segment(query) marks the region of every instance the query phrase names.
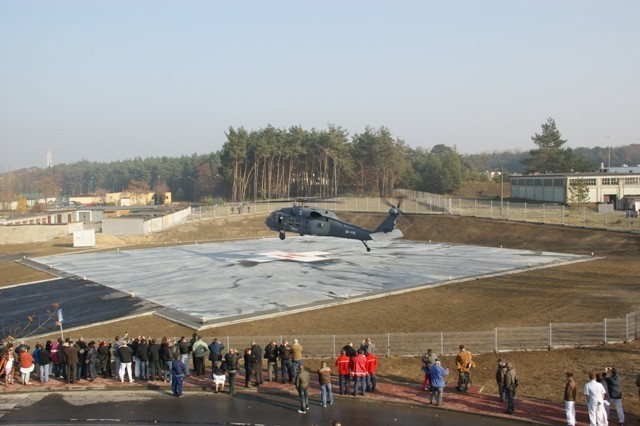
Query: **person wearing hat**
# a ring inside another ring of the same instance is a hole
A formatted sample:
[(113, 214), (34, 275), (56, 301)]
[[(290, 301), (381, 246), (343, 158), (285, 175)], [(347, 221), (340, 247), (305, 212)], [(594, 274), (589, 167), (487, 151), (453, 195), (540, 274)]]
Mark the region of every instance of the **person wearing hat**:
[(508, 407), (505, 413), (509, 414), (513, 414), (515, 410), (515, 395), (516, 389), (519, 383), (516, 371), (513, 365), (509, 362), (507, 362), (506, 367), (506, 372), (504, 378), (504, 389), (507, 399)]

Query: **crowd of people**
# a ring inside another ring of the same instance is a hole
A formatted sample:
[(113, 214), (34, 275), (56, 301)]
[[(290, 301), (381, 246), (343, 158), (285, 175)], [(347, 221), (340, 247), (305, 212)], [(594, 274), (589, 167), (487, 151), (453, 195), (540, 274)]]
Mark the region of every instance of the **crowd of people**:
[[(189, 339), (182, 337), (176, 341), (167, 337), (159, 339), (142, 336), (131, 338), (125, 333), (124, 337), (116, 336), (114, 340), (85, 342), (83, 338), (48, 340), (43, 344), (38, 342), (33, 349), (24, 342), (0, 341), (0, 377), (4, 376), (4, 386), (12, 386), (18, 372), (21, 385), (29, 386), (33, 375), (45, 384), (52, 377), (71, 384), (81, 380), (93, 381), (98, 377), (132, 383), (136, 380), (171, 383), (173, 396), (182, 396), (183, 378), (190, 375), (205, 377), (207, 360), (211, 363), (212, 386), (215, 393), (223, 392), (227, 382), (230, 396), (234, 394), (240, 360), (244, 363), (244, 387), (259, 387), (265, 381), (262, 361), (266, 361), (266, 380), (294, 384), (300, 399), (300, 413), (304, 414), (309, 410), (308, 391), (311, 371), (303, 366), (303, 347), (296, 338), (291, 345), (286, 338), (279, 344), (275, 341), (268, 342), (264, 349), (254, 341), (244, 349), (242, 357), (236, 348), (228, 348), (216, 338), (208, 344), (196, 333)], [(351, 341), (346, 344), (334, 363), (338, 376), (338, 387), (340, 395), (364, 396), (367, 392), (376, 392), (378, 358), (375, 354), (375, 345), (370, 338), (365, 338), (357, 349)], [(625, 419), (622, 403), (622, 391), (620, 378), (615, 368), (608, 367), (602, 372), (592, 373), (583, 389), (591, 425), (607, 425), (611, 404), (615, 407), (619, 424), (624, 424)], [(443, 392), (449, 371), (434, 352), (429, 348), (422, 358), (422, 369), (424, 373), (423, 390), (430, 391), (429, 404), (443, 405)], [(513, 414), (515, 409), (515, 397), (519, 379), (513, 363), (498, 359), (496, 378), (500, 402), (507, 402), (506, 413)], [(471, 370), (476, 367), (472, 354), (461, 344), (455, 362), (458, 375), (456, 390), (467, 393), (471, 384)], [(333, 404), (332, 370), (325, 360), (315, 371), (321, 392), (321, 407)], [(575, 425), (575, 406), (577, 387), (572, 373), (567, 372), (564, 393), (566, 421), (569, 426)], [(640, 387), (640, 375), (636, 384)]]
[[(301, 414), (308, 410), (309, 373), (303, 364), (303, 347), (296, 338), (291, 345), (286, 338), (279, 344), (274, 341), (269, 342), (264, 349), (255, 341), (245, 348), (242, 357), (237, 348), (230, 348), (225, 352), (225, 345), (216, 338), (209, 345), (196, 333), (189, 339), (182, 337), (176, 341), (167, 337), (159, 339), (144, 336), (130, 337), (126, 332), (123, 337), (118, 336), (108, 341), (85, 341), (82, 337), (76, 340), (70, 338), (53, 340), (37, 343), (33, 349), (23, 341), (16, 346), (12, 341), (4, 342), (0, 339), (0, 377), (4, 376), (4, 386), (14, 385), (14, 375), (19, 369), (22, 385), (30, 385), (32, 374), (45, 383), (54, 378), (72, 384), (81, 380), (92, 381), (99, 377), (133, 383), (137, 380), (142, 381), (171, 383), (173, 395), (178, 397), (182, 395), (183, 380), (186, 375), (206, 376), (207, 360), (211, 363), (212, 386), (215, 393), (223, 392), (227, 382), (230, 396), (234, 394), (241, 359), (243, 364), (245, 387), (258, 387), (264, 383), (263, 360), (267, 365), (266, 380), (294, 383), (301, 401)], [(353, 380), (353, 395), (376, 391), (376, 377), (377, 359), (373, 352), (376, 346), (367, 337), (356, 351), (351, 341), (344, 347), (335, 364), (340, 371), (340, 394), (347, 394)], [(331, 369), (324, 360), (316, 371), (321, 391), (321, 404), (323, 408), (334, 403), (331, 387)]]

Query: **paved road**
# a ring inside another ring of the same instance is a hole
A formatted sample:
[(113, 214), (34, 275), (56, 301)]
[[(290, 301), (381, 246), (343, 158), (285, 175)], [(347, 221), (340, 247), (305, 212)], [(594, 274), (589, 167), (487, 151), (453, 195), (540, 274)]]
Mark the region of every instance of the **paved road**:
[(526, 424), (515, 420), (478, 416), (428, 407), (349, 398), (336, 398), (334, 405), (324, 408), (314, 403), (307, 414), (298, 414), (298, 400), (289, 394), (281, 392), (257, 393), (244, 393), (231, 397), (225, 394), (186, 393), (182, 398), (174, 398), (164, 390), (112, 391), (107, 390), (91, 391), (82, 390), (69, 392), (5, 394), (0, 405), (0, 424), (46, 424), (50, 425), (117, 424), (238, 425), (331, 425), (334, 420), (339, 420), (345, 425), (415, 425), (419, 424), (455, 426), (460, 425), (494, 426)]

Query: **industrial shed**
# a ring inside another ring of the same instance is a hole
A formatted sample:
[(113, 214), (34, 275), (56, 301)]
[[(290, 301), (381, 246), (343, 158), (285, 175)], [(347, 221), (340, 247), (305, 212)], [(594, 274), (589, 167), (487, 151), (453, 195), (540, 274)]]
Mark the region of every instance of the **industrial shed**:
[(570, 196), (570, 187), (574, 182), (581, 180), (588, 186), (588, 203), (598, 203), (611, 204), (618, 210), (637, 210), (640, 203), (640, 167), (634, 168), (612, 168), (593, 173), (578, 173), (535, 175), (512, 176), (510, 180), (511, 184), (511, 199), (517, 199), (568, 204), (572, 203)]

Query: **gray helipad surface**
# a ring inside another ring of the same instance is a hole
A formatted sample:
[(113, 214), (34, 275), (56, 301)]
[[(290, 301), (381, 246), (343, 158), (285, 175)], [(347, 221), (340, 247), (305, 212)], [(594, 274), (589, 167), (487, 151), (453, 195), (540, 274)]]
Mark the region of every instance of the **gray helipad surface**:
[(166, 312), (203, 326), (225, 323), (243, 319), (336, 303), (418, 288), (440, 285), (479, 276), (496, 275), (584, 260), (583, 256), (555, 253), (417, 242), (405, 240), (372, 243), (372, 251), (368, 254), (359, 241), (317, 237), (289, 237), (284, 241), (274, 238), (244, 241), (52, 256), (33, 259), (39, 262), (169, 308)]

